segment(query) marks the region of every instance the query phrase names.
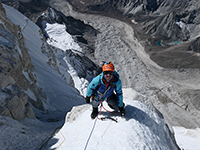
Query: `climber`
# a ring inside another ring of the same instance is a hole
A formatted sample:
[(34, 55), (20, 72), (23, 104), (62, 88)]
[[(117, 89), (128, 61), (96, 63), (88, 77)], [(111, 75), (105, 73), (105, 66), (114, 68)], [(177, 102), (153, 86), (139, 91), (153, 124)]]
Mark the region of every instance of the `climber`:
[[(119, 74), (115, 71), (114, 66), (110, 61), (109, 63), (105, 63), (102, 68), (102, 70), (103, 72), (94, 78), (93, 79), (89, 85), (88, 90), (87, 88), (86, 98), (85, 98), (87, 103), (90, 103), (90, 99), (91, 99), (91, 103), (93, 108), (93, 110), (91, 114), (91, 118), (94, 119), (98, 114), (98, 108), (99, 104), (105, 100), (108, 104), (108, 106), (116, 111), (120, 111), (121, 116), (124, 116), (125, 114), (123, 99), (122, 86), (121, 81), (119, 77)], [(114, 92), (115, 90), (115, 94)]]

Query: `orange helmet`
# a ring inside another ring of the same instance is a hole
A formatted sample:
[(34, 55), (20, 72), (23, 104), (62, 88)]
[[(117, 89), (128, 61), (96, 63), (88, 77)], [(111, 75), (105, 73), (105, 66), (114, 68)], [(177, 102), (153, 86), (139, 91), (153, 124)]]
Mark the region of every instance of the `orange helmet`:
[(114, 64), (113, 66), (112, 62), (108, 62), (110, 63), (105, 63), (103, 66), (103, 67), (102, 71), (104, 72), (105, 71), (114, 71)]

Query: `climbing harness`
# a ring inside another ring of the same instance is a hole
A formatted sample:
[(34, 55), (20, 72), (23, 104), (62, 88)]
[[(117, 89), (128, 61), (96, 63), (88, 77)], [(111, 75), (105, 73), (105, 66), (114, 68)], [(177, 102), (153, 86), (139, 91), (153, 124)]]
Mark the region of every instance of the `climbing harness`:
[(100, 99), (103, 99), (104, 96), (111, 87), (110, 85), (108, 88), (103, 94), (101, 93), (97, 90), (97, 92), (99, 95)]
[(92, 94), (94, 98), (95, 93), (96, 91), (97, 93), (99, 98), (96, 97), (97, 96), (95, 96), (98, 100), (99, 99), (99, 101), (103, 101), (102, 100), (104, 96), (110, 89), (111, 88), (116, 86), (116, 84), (110, 84), (111, 83), (114, 81), (114, 77), (109, 83), (109, 84), (107, 84), (106, 83), (106, 82), (103, 83), (106, 84), (106, 88), (107, 86), (107, 90), (103, 93), (101, 93), (97, 90), (100, 88), (101, 84), (101, 80), (99, 78), (99, 83), (98, 84), (94, 89)]

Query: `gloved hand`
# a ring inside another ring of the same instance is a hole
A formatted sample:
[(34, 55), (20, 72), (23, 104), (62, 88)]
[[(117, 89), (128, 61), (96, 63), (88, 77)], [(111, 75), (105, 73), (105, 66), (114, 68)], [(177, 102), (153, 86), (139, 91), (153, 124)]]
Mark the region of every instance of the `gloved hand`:
[(90, 97), (86, 96), (85, 101), (86, 99), (86, 103), (90, 103)]
[(124, 102), (122, 107), (119, 107), (120, 112), (121, 116), (125, 116), (125, 111), (124, 107), (125, 105)]

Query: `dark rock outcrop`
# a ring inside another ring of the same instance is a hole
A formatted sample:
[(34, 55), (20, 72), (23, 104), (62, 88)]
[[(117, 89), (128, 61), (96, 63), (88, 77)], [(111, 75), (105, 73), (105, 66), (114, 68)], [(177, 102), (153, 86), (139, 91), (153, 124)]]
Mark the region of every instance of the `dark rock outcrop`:
[(0, 103), (0, 114), (11, 117), (14, 119), (19, 120), (24, 119), (24, 117), (35, 118), (32, 105), (42, 110), (43, 106), (41, 102), (41, 98), (37, 97), (37, 100), (33, 100), (35, 103), (35, 105), (28, 100), (32, 99), (27, 95), (25, 91), (31, 90), (35, 95), (39, 95), (40, 87), (39, 89), (36, 85), (37, 80), (33, 72), (34, 68), (31, 63), (31, 59), (26, 48), (25, 49), (23, 36), (21, 32), (21, 28), (12, 23), (6, 16), (6, 12), (0, 2), (0, 20), (4, 22), (0, 26), (0, 33), (1, 37), (0, 48), (0, 57), (1, 55), (0, 64), (0, 96), (1, 94)]

